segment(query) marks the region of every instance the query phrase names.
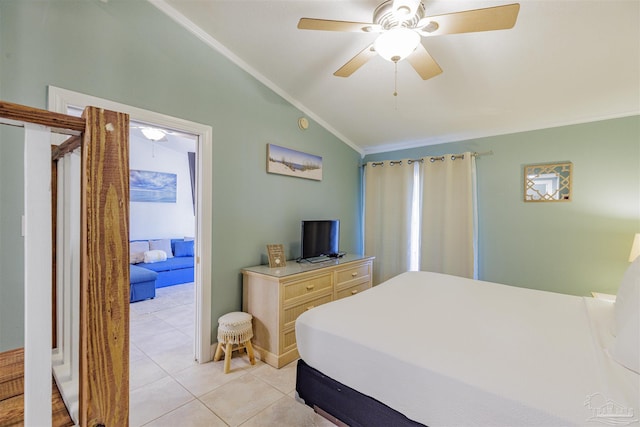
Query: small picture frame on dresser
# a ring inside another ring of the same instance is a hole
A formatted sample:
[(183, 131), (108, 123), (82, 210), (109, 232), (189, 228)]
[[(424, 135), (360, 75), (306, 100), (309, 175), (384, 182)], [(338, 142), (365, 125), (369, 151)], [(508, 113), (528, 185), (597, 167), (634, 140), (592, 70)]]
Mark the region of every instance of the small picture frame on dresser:
[(269, 268), (277, 268), (286, 266), (286, 260), (284, 252), (284, 248), (282, 244), (268, 244), (267, 247), (269, 263)]

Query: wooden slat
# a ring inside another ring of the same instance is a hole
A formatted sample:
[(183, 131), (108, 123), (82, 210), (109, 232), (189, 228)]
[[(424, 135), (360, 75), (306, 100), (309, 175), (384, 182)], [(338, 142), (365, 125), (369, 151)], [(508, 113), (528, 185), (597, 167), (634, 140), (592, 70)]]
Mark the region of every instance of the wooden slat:
[(12, 120), (37, 124), (50, 127), (52, 132), (73, 135), (78, 135), (84, 131), (85, 125), (85, 121), (80, 118), (63, 114), (35, 108), (12, 103), (4, 101), (0, 101), (0, 118), (6, 118)]
[(71, 152), (80, 147), (82, 143), (82, 138), (79, 136), (72, 136), (66, 140), (61, 144), (57, 146), (52, 146), (52, 151), (51, 156), (53, 161), (57, 160), (62, 157), (66, 154)]
[(79, 420), (81, 426), (129, 426), (129, 303), (129, 150), (128, 137), (129, 115), (87, 107), (83, 115), (86, 121), (86, 128), (83, 135), (81, 180), (82, 184), (81, 221), (81, 244), (80, 339), (80, 375)]

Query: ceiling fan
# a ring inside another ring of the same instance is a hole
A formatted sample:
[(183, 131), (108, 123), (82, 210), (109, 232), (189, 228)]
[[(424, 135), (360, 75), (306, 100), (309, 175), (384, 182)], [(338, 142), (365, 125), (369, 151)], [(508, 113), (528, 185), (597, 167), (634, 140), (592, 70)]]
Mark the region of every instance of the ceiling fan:
[(518, 3), (506, 5), (431, 16), (426, 16), (424, 5), (420, 0), (387, 0), (378, 6), (373, 13), (373, 22), (369, 23), (308, 18), (301, 18), (297, 29), (373, 33), (381, 33), (374, 42), (361, 51), (334, 73), (335, 76), (348, 77), (373, 57), (379, 55), (392, 62), (396, 63), (406, 58), (422, 79), (426, 80), (439, 75), (443, 71), (421, 43), (421, 37), (507, 29), (512, 28), (515, 24), (520, 7)]

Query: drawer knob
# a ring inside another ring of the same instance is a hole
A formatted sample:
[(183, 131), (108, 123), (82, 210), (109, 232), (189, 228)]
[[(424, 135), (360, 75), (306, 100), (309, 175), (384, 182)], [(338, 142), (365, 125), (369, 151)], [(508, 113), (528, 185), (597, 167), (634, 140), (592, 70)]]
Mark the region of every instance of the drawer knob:
[(352, 275), (352, 277), (354, 277), (358, 276), (358, 272), (354, 272), (350, 275)]
[(311, 290), (314, 289), (315, 285), (311, 284), (309, 285), (307, 285), (306, 288), (307, 290)]
[(312, 305), (310, 307), (309, 305), (306, 309), (307, 311), (312, 309), (316, 306)]
[(358, 292), (357, 288), (356, 290), (352, 290), (351, 293), (353, 295), (357, 294)]

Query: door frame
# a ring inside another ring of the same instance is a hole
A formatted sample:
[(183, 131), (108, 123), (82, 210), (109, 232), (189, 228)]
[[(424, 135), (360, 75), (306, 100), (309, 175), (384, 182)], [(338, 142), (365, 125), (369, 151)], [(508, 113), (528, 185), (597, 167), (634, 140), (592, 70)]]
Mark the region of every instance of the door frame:
[(48, 110), (66, 114), (68, 106), (83, 109), (87, 106), (94, 106), (129, 114), (131, 120), (152, 124), (197, 136), (196, 151), (197, 168), (196, 181), (196, 206), (195, 289), (195, 317), (194, 358), (201, 364), (212, 360), (212, 351), (211, 286), (212, 220), (213, 154), (212, 127), (104, 99), (52, 86), (48, 86)]

